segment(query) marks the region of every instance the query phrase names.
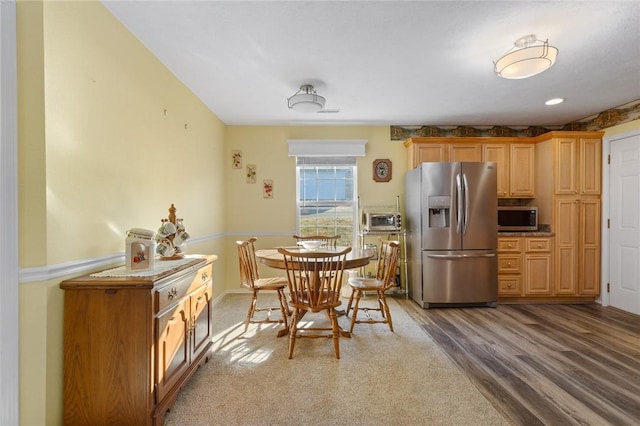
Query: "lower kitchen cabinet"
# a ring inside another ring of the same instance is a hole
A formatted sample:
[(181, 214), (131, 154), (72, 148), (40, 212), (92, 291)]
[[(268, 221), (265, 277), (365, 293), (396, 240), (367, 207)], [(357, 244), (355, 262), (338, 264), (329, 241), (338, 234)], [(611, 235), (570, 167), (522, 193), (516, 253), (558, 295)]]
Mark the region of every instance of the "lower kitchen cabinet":
[(499, 298), (553, 296), (553, 270), (552, 237), (498, 237), (498, 294)]
[(509, 274), (499, 273), (498, 278), (498, 296), (520, 296), (522, 293), (522, 274)]
[(525, 245), (524, 262), (524, 296), (552, 295), (553, 291), (553, 269), (552, 242), (552, 238), (524, 238)]
[(523, 238), (498, 238), (498, 296), (522, 296), (522, 250)]
[(212, 342), (213, 263), (217, 258), (214, 254), (197, 258), (189, 258), (172, 269), (149, 277), (93, 277), (89, 275), (64, 281), (59, 285), (64, 291), (64, 425), (162, 425), (166, 411), (171, 407), (178, 393), (201, 363), (208, 361)]
[(601, 236), (599, 227), (601, 222), (601, 202), (599, 198), (590, 196), (578, 197), (557, 196), (555, 203), (555, 213), (557, 224), (557, 237), (556, 248), (558, 255), (558, 269), (556, 273), (556, 292), (565, 294), (597, 297), (600, 293), (600, 256)]

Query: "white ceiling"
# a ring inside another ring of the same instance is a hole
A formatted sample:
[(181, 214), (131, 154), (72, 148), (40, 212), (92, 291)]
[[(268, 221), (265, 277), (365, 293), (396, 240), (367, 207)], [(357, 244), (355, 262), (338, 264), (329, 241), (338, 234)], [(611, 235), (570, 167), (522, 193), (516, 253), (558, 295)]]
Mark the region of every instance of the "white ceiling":
[[(102, 0), (106, 7), (227, 125), (451, 125), (558, 126), (640, 99), (640, 1), (441, 1), (232, 1)], [(518, 38), (532, 33), (560, 49), (556, 63), (550, 70), (526, 80), (505, 80), (493, 74), (493, 62), (509, 50)], [(287, 99), (306, 83), (314, 84), (319, 94), (327, 98), (325, 109), (339, 112), (303, 114), (287, 108)], [(554, 96), (567, 99), (564, 103), (550, 108), (543, 103)]]

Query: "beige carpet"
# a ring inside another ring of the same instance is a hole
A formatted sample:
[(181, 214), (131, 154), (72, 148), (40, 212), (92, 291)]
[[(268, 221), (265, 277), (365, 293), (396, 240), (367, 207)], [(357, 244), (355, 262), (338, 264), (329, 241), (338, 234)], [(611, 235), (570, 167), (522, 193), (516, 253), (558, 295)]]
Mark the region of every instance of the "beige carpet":
[[(212, 360), (198, 370), (179, 396), (165, 422), (169, 426), (202, 425), (503, 425), (509, 424), (392, 298), (390, 302), (395, 332), (391, 332), (386, 324), (357, 324), (352, 338), (340, 338), (341, 360), (335, 358), (331, 341), (327, 339), (303, 339), (297, 341), (293, 359), (288, 360), (288, 338), (276, 338), (277, 324), (253, 325), (243, 335), (243, 322), (250, 296), (242, 294), (226, 294), (214, 307), (214, 344)], [(324, 314), (307, 315), (303, 320), (325, 322)], [(339, 317), (342, 327), (348, 329), (349, 318)]]

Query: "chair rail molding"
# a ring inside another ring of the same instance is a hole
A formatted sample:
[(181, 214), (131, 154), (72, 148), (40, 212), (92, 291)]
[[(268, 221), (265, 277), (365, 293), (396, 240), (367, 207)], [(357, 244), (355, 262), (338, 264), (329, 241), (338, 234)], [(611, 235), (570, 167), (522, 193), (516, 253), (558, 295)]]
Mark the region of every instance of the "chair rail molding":
[[(125, 259), (124, 252), (120, 252), (101, 256), (76, 260), (58, 264), (37, 267), (21, 268), (19, 272), (19, 282), (24, 283), (46, 281), (75, 274), (83, 274), (88, 273), (117, 264), (124, 263)], [(223, 234), (213, 234), (204, 236), (194, 237), (189, 240), (190, 244), (194, 244), (217, 239), (226, 236)]]

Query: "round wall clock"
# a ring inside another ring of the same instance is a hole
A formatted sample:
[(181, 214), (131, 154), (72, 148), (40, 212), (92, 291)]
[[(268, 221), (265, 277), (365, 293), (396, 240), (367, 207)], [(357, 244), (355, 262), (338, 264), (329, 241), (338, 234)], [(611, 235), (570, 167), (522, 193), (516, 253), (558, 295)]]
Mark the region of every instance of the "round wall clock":
[(388, 159), (376, 159), (373, 163), (373, 179), (377, 182), (387, 182), (391, 180), (392, 174), (392, 162)]

